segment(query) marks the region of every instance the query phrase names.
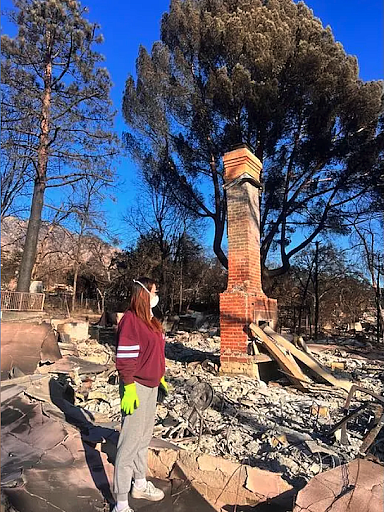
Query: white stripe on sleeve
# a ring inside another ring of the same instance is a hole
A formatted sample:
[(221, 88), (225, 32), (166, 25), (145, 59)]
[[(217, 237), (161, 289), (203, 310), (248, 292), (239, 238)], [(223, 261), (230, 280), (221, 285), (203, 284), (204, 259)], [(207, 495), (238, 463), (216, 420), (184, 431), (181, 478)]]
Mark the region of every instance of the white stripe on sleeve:
[(119, 346), (117, 350), (120, 351), (137, 351), (141, 348), (140, 347), (139, 345), (136, 345), (132, 346)]
[(117, 353), (116, 357), (119, 358), (137, 358), (139, 354), (140, 353), (136, 352), (134, 353)]

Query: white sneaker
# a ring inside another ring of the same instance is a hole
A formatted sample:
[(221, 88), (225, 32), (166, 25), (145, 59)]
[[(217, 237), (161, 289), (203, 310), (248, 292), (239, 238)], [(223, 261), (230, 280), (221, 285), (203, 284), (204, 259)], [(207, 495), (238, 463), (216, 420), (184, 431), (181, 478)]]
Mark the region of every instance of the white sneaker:
[(145, 499), (151, 501), (161, 501), (164, 497), (164, 492), (160, 489), (155, 487), (152, 482), (148, 481), (146, 483), (146, 487), (142, 489), (138, 489), (135, 485), (133, 485), (131, 493), (132, 498), (139, 499)]
[(115, 505), (112, 511), (113, 512), (134, 512), (129, 506), (125, 508), (122, 510), (118, 510), (116, 505)]

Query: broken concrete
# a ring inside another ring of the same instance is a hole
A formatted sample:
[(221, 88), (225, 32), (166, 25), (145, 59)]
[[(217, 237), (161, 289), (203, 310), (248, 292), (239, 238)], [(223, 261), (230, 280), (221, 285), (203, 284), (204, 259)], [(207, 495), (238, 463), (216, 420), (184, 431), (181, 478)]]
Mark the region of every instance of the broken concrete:
[(384, 508), (384, 467), (369, 460), (355, 459), (347, 465), (343, 465), (314, 477), (303, 490), (298, 493), (294, 512), (341, 512), (345, 511), (352, 512), (382, 512)]
[(5, 322), (12, 322), (19, 323), (17, 322), (30, 323), (36, 323), (38, 324), (44, 322), (50, 323), (48, 312), (44, 311), (23, 311), (1, 310), (1, 320)]
[(278, 473), (273, 473), (255, 468), (218, 457), (211, 456), (206, 454), (198, 455), (184, 451), (158, 450), (152, 449), (149, 454), (149, 466), (152, 475), (163, 479), (174, 478), (187, 480), (216, 510), (221, 510), (225, 506), (257, 505), (259, 503), (275, 497), (292, 490), (291, 486), (284, 481)]
[(70, 338), (71, 341), (78, 341), (87, 340), (89, 337), (89, 321), (75, 321), (71, 319), (67, 319), (63, 321), (63, 319), (52, 319), (51, 324), (56, 331), (60, 334), (67, 334)]
[(60, 359), (61, 355), (57, 341), (57, 337), (49, 324), (44, 323), (38, 324), (30, 324), (15, 322), (1, 322), (1, 379), (6, 379), (12, 367), (17, 367), (25, 374), (33, 374), (37, 366), (40, 362), (54, 362)]
[(76, 372), (80, 375), (85, 374), (95, 374), (104, 372), (108, 368), (104, 365), (101, 365), (96, 363), (90, 362), (84, 359), (74, 356), (67, 355), (63, 357), (59, 360), (53, 364), (45, 367), (44, 370), (41, 369), (38, 371), (43, 372), (68, 374), (72, 374)]
[[(221, 510), (232, 510), (237, 502), (240, 508), (254, 507), (285, 512), (293, 508), (282, 504), (284, 497), (290, 496), (316, 475), (323, 475), (330, 468), (346, 464), (357, 456), (370, 423), (371, 403), (357, 422), (348, 422), (348, 444), (342, 445), (338, 436), (328, 436), (332, 426), (344, 416), (345, 390), (309, 381), (305, 392), (290, 387), (285, 372), (277, 373), (264, 382), (246, 376), (220, 375), (219, 368), (220, 337), (212, 329), (205, 332), (178, 332), (166, 338), (167, 380), (171, 391), (163, 403), (158, 405), (155, 432), (149, 456), (150, 476), (159, 478), (166, 491), (175, 495), (166, 502), (169, 510), (177, 510), (186, 495), (202, 500), (200, 510)], [(13, 501), (28, 511), (53, 510), (61, 506), (65, 512), (75, 510), (80, 505), (85, 511), (102, 509), (108, 500), (106, 496), (112, 473), (121, 416), (118, 379), (114, 364), (114, 347), (89, 340), (62, 343), (67, 356), (55, 363), (36, 367), (37, 374), (1, 382), (4, 429), (2, 463), (5, 467), (3, 484)], [(312, 350), (314, 358), (337, 377), (358, 383), (379, 394), (383, 392), (384, 360), (370, 355), (377, 353), (377, 347), (371, 347), (371, 353), (350, 339), (339, 345), (335, 338), (328, 350), (325, 339)], [(65, 495), (59, 481), (66, 472), (71, 470), (80, 487), (73, 484), (74, 492), (89, 498), (79, 501), (71, 495), (66, 505), (62, 506)], [(379, 434), (369, 455), (384, 461), (383, 435)], [(42, 453), (41, 443), (56, 430), (62, 438)], [(31, 447), (26, 436), (31, 427), (42, 431), (30, 437), (36, 441)], [(41, 480), (45, 478), (53, 485), (51, 496)], [(361, 397), (352, 397), (351, 408), (359, 407)], [(101, 477), (100, 490), (95, 483), (95, 475)], [(133, 505), (139, 510), (146, 510), (146, 504)], [(344, 370), (333, 364), (335, 362), (344, 362)], [(50, 474), (57, 470), (58, 479)], [(180, 499), (176, 495), (181, 484)]]

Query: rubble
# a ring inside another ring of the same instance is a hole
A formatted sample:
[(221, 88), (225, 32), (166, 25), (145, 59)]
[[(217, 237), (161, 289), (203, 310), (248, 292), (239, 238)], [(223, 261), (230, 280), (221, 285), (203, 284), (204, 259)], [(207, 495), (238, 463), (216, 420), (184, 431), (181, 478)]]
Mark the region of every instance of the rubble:
[(226, 510), (225, 506), (242, 505), (253, 506), (261, 502), (292, 491), (292, 487), (283, 480), (280, 474), (262, 470), (246, 465), (205, 454), (193, 453), (182, 450), (178, 452), (173, 450), (158, 450), (154, 449), (149, 452), (149, 466), (153, 475), (163, 479), (185, 479), (206, 498), (216, 510)]
[[(277, 372), (278, 379), (261, 381), (248, 376), (220, 374), (220, 338), (212, 331), (179, 331), (166, 337), (167, 377), (170, 393), (158, 407), (150, 460), (152, 475), (159, 478), (181, 478), (181, 473), (219, 511), (218, 505), (241, 503), (250, 505), (250, 494), (264, 500), (293, 489), (300, 489), (318, 475), (342, 467), (358, 457), (364, 438), (372, 427), (374, 398), (357, 392), (351, 399), (352, 412), (360, 407), (362, 398), (367, 402), (366, 408), (348, 423), (346, 431), (347, 444), (343, 444), (340, 429), (332, 433), (332, 428), (345, 417), (346, 390), (327, 384), (314, 383), (305, 372), (305, 387), (300, 389), (291, 383), (284, 371)], [(4, 455), (6, 486), (16, 485), (15, 497), (19, 492), (18, 482), (29, 480), (28, 492), (35, 492), (35, 486), (42, 484), (43, 470), (38, 478), (27, 469), (43, 457), (39, 443), (48, 427), (65, 438), (67, 432), (72, 443), (76, 432), (81, 443), (101, 443), (100, 447), (112, 452), (121, 421), (119, 385), (114, 363), (115, 347), (90, 339), (76, 341), (70, 338), (58, 344), (64, 356), (52, 364), (36, 364), (34, 374), (1, 382), (3, 402), (14, 405), (4, 411), (7, 437), (5, 445), (7, 451)], [(383, 397), (384, 356), (378, 355), (373, 346), (368, 350), (353, 338), (337, 343), (308, 344), (308, 354), (335, 379), (360, 385)], [(25, 421), (25, 400), (39, 419), (43, 413), (42, 430), (33, 446), (20, 437), (20, 447), (6, 444), (14, 439), (13, 428)], [(377, 436), (372, 445), (369, 456), (382, 463), (384, 459), (383, 433), (377, 425)], [(57, 462), (61, 459), (67, 464), (66, 442), (55, 439), (50, 457)], [(234, 481), (219, 499), (220, 486), (229, 480), (230, 468), (238, 468)], [(270, 489), (275, 488), (273, 496), (262, 494), (257, 485), (268, 475)], [(207, 486), (204, 471), (213, 481)], [(219, 470), (223, 476), (221, 480), (216, 478)]]
[(52, 319), (51, 322), (52, 327), (61, 335), (68, 335), (71, 340), (75, 341), (79, 341), (88, 339), (89, 335), (89, 321), (72, 321), (69, 319), (64, 320), (62, 319)]
[(76, 373), (80, 375), (84, 374), (95, 373), (100, 373), (107, 370), (107, 366), (95, 363), (89, 361), (75, 356), (67, 355), (62, 358), (56, 362), (39, 371), (42, 372), (56, 373), (69, 374), (74, 374)]
[[(246, 376), (230, 376), (215, 374), (205, 370), (202, 361), (214, 359), (218, 351), (216, 342), (208, 341), (209, 337), (201, 333), (180, 333), (167, 342), (167, 376), (173, 388), (161, 408), (158, 408), (158, 419), (155, 428), (156, 435), (170, 438), (177, 433), (177, 425), (182, 423), (191, 414), (188, 399), (191, 390), (198, 382), (208, 382), (214, 391), (213, 405), (202, 414), (203, 428), (201, 435), (199, 424), (190, 437), (172, 440), (189, 451), (196, 450), (218, 456), (274, 471), (281, 471), (285, 479), (294, 485), (302, 485), (315, 475), (327, 469), (351, 460), (358, 455), (365, 431), (369, 423), (368, 418), (348, 431), (349, 444), (344, 446), (333, 437), (326, 437), (335, 422), (343, 417), (346, 394), (344, 390), (326, 385), (311, 383), (305, 393), (287, 386), (286, 377), (282, 374), (279, 382), (263, 383)], [(345, 372), (339, 377), (353, 379), (351, 369), (358, 367), (362, 371), (359, 381), (364, 381), (364, 386), (382, 393), (384, 388), (379, 371), (375, 373), (364, 372), (364, 368), (371, 365), (369, 358), (365, 358), (360, 354), (353, 358), (350, 354), (344, 358)], [(331, 369), (331, 362), (342, 358), (331, 351), (320, 353), (319, 360)], [(377, 442), (376, 451), (383, 461), (383, 442)], [(384, 361), (375, 361), (375, 369), (384, 370)], [(203, 348), (210, 351), (201, 354)], [(353, 405), (359, 406), (357, 399)]]
[(311, 349), (316, 355), (317, 358), (325, 367), (332, 368), (332, 363), (343, 364), (344, 369), (338, 368), (334, 368), (334, 374), (341, 378), (352, 378), (354, 383), (363, 385), (366, 388), (378, 393), (383, 390), (384, 384), (384, 354), (382, 350), (379, 352), (367, 347), (366, 345), (362, 345), (354, 339), (345, 339), (341, 338), (338, 342), (337, 346), (332, 344), (328, 346), (320, 343), (310, 345)]
[[(300, 389), (305, 389), (305, 384), (308, 380), (299, 367), (289, 350), (286, 350), (285, 343), (290, 343), (283, 339), (276, 339), (276, 333), (270, 328), (270, 337), (266, 333), (266, 328), (264, 331), (254, 324), (250, 324), (250, 329), (253, 335), (257, 338), (262, 341), (267, 350), (271, 355), (273, 359), (277, 361), (279, 365), (296, 387)], [(291, 349), (295, 349), (297, 350), (295, 346), (292, 346)], [(257, 355), (259, 352), (257, 349)], [(276, 341), (281, 343), (276, 343)]]
[[(251, 324), (250, 328), (257, 336), (261, 337), (264, 343), (268, 341), (277, 343), (276, 348), (280, 346), (287, 351), (291, 359), (293, 359), (293, 355), (299, 361), (305, 365), (314, 373), (323, 380), (333, 385), (346, 390), (349, 391), (352, 384), (347, 380), (338, 379), (330, 372), (319, 364), (317, 360), (310, 354), (297, 348), (297, 347), (288, 341), (282, 336), (275, 333), (267, 324), (262, 330), (256, 326)], [(291, 372), (295, 380), (298, 378), (303, 386), (303, 380), (300, 374), (298, 377), (295, 372)]]

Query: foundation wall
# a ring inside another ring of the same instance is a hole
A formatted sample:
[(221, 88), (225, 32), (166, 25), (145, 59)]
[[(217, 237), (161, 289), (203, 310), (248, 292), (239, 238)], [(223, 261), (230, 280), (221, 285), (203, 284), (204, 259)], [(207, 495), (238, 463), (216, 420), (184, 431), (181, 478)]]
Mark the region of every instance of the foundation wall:
[(221, 373), (245, 374), (257, 378), (258, 376), (258, 367), (254, 360), (248, 347), (249, 342), (248, 333), (248, 327), (250, 323), (255, 323), (266, 322), (274, 329), (276, 329), (277, 319), (277, 300), (244, 292), (228, 290), (220, 295), (220, 317), (221, 351), (220, 359), (221, 365)]

